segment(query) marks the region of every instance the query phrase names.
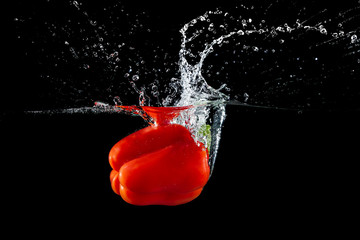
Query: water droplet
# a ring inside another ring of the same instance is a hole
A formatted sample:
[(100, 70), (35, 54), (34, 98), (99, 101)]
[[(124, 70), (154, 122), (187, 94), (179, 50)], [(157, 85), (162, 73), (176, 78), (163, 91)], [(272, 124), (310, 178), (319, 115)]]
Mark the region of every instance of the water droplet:
[(240, 30), (236, 32), (238, 33), (236, 34), (240, 35), (244, 35), (244, 31)]
[(122, 104), (121, 100), (119, 96), (115, 96), (113, 99), (113, 100), (116, 106), (117, 105), (122, 105)]
[(137, 75), (133, 75), (132, 78), (133, 81), (138, 81), (139, 80), (139, 76)]
[(285, 41), (282, 39), (280, 39), (279, 42), (281, 44), (283, 44)]
[(79, 10), (80, 10), (79, 3), (77, 1), (73, 1), (73, 5)]
[(210, 23), (208, 29), (209, 31), (213, 31), (214, 29), (214, 24), (212, 23)]
[(241, 22), (244, 28), (245, 27), (247, 26), (247, 22), (244, 18)]
[(357, 35), (352, 35), (351, 38), (351, 43), (355, 43), (357, 40)]
[(325, 34), (326, 35), (327, 34), (327, 30), (323, 27), (321, 28), (320, 26), (320, 32), (321, 34)]
[(249, 97), (250, 96), (246, 93), (243, 94), (244, 100), (244, 102), (248, 102), (247, 101)]
[(275, 29), (272, 29), (270, 33), (272, 37), (276, 37), (278, 34)]
[(109, 107), (109, 104), (103, 102), (97, 101), (94, 103), (95, 107), (105, 108)]
[(276, 31), (283, 32), (285, 32), (285, 29), (282, 27), (280, 26), (276, 28)]
[(129, 73), (125, 73), (124, 76), (126, 78), (127, 78), (131, 75)]
[(118, 52), (116, 50), (114, 53), (110, 54), (111, 59), (112, 58), (118, 56)]

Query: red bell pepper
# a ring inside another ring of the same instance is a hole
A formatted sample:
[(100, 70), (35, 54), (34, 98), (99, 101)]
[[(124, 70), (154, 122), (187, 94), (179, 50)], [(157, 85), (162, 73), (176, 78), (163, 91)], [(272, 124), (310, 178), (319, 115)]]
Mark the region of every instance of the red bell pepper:
[(208, 163), (208, 154), (206, 149), (202, 143), (196, 143), (187, 129), (179, 124), (167, 124), (161, 125), (153, 125), (140, 130), (124, 138), (114, 145), (109, 154), (109, 161), (113, 170), (110, 175), (111, 184), (113, 191), (121, 196), (126, 202), (136, 205), (177, 205), (186, 203), (196, 198), (201, 192), (209, 177), (210, 171)]

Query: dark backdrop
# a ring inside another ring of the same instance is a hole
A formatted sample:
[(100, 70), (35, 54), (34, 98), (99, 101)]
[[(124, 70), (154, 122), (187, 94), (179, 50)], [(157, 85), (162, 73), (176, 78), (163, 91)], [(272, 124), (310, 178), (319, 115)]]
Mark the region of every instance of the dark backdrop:
[[(4, 47), (9, 56), (5, 69), (11, 74), (2, 77), (2, 98), (1, 137), (4, 141), (1, 145), (2, 183), (5, 193), (2, 197), (8, 200), (3, 206), (9, 212), (8, 223), (19, 226), (30, 226), (28, 231), (36, 233), (49, 229), (59, 232), (78, 228), (81, 223), (88, 233), (104, 225), (109, 232), (121, 232), (126, 223), (133, 226), (142, 223), (155, 226), (160, 232), (164, 225), (186, 229), (191, 228), (206, 232), (218, 227), (224, 221), (230, 229), (258, 230), (259, 225), (265, 231), (265, 226), (280, 225), (287, 229), (311, 228), (319, 225), (341, 221), (350, 228), (356, 223), (347, 219), (357, 212), (358, 173), (357, 168), (360, 126), (359, 111), (308, 111), (264, 109), (228, 106), (218, 154), (213, 174), (201, 195), (191, 203), (174, 207), (156, 206), (140, 207), (129, 205), (112, 192), (109, 181), (110, 167), (107, 160), (108, 153), (113, 144), (127, 135), (145, 126), (141, 119), (125, 115), (105, 114), (26, 114), (22, 111), (31, 109), (32, 105), (25, 103), (37, 95), (37, 87), (28, 82), (37, 78), (38, 71), (32, 71), (32, 59), (20, 57), (23, 46), (17, 46), (13, 41), (16, 36), (10, 31), (9, 45)], [(177, 27), (207, 10), (219, 5), (235, 4), (203, 1), (196, 1), (157, 3), (149, 1), (139, 4), (137, 0), (126, 3), (131, 8), (142, 8), (152, 14), (154, 23), (161, 22), (163, 29)], [(25, 5), (20, 4), (10, 10), (15, 13), (26, 10)], [(205, 227), (198, 229), (199, 223), (204, 223)], [(106, 3), (92, 3), (95, 10), (97, 5)]]

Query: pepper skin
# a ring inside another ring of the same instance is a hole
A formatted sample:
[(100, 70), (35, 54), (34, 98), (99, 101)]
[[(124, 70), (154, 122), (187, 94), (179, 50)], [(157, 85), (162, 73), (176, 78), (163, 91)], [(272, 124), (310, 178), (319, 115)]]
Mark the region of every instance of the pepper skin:
[(109, 161), (113, 170), (110, 175), (111, 186), (114, 192), (118, 194), (127, 202), (134, 205), (177, 205), (187, 203), (199, 196), (209, 177), (210, 171), (207, 151), (203, 144), (195, 142), (190, 133), (185, 127), (175, 124), (167, 124), (169, 125), (150, 126), (140, 130), (124, 138), (114, 145), (109, 154)]

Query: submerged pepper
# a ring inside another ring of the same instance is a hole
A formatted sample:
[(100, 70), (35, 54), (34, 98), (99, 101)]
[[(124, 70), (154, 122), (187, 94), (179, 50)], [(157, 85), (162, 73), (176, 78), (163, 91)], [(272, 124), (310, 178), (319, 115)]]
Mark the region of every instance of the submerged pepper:
[(202, 143), (196, 143), (191, 134), (185, 127), (177, 124), (166, 124), (164, 125), (153, 125), (140, 130), (124, 138), (114, 145), (109, 154), (109, 161), (112, 168), (110, 176), (111, 185), (114, 192), (120, 195), (126, 202), (136, 205), (177, 205), (186, 203), (198, 197), (209, 178), (210, 170), (208, 163), (208, 154), (206, 149)]

